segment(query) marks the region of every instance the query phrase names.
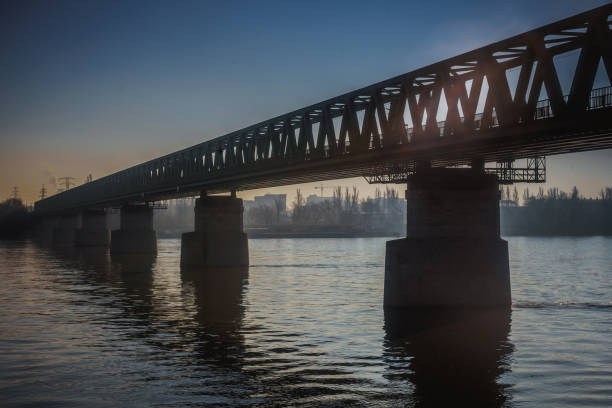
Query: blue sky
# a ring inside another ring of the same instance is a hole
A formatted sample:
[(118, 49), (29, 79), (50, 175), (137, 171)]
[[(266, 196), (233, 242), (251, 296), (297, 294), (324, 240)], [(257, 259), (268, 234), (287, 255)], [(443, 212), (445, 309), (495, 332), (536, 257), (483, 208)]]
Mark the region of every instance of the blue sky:
[[(34, 200), (42, 183), (50, 183), (53, 177), (68, 175), (83, 179), (90, 173), (98, 177), (137, 163), (362, 86), (385, 79), (592, 8), (606, 3), (601, 1), (427, 2), (309, 2), (101, 1), (4, 1), (0, 7), (0, 199), (9, 195), (12, 185), (19, 185), (25, 199)], [(567, 189), (573, 184), (584, 185), (585, 193), (612, 182), (609, 151), (549, 159), (551, 183)]]

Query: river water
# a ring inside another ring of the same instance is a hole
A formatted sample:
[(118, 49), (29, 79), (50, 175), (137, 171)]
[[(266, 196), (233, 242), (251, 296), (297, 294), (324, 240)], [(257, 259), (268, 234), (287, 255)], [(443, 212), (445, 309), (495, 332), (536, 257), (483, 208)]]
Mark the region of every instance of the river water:
[(203, 271), (180, 270), (180, 240), (160, 239), (156, 258), (110, 257), (106, 252), (44, 249), (31, 242), (0, 242), (0, 406), (114, 407), (127, 406), (461, 406), (611, 407), (612, 401), (612, 238), (540, 238), (510, 237), (509, 241), (513, 304), (510, 311), (454, 312), (418, 311), (386, 314), (382, 307), (385, 238), (249, 240), (251, 265), (248, 271)]

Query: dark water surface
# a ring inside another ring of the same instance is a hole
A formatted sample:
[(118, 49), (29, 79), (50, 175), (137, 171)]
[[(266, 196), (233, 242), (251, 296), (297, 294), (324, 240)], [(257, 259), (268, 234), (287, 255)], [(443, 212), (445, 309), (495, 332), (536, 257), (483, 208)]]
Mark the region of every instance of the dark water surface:
[(382, 310), (385, 238), (250, 240), (251, 266), (248, 271), (212, 272), (181, 270), (179, 264), (180, 241), (159, 240), (159, 254), (152, 258), (117, 258), (98, 251), (54, 251), (29, 243), (0, 242), (0, 406), (240, 406), (245, 405), (276, 406), (461, 406), (487, 406), (612, 407), (612, 238), (509, 238), (513, 303), (512, 310), (479, 312), (407, 312), (397, 315)]

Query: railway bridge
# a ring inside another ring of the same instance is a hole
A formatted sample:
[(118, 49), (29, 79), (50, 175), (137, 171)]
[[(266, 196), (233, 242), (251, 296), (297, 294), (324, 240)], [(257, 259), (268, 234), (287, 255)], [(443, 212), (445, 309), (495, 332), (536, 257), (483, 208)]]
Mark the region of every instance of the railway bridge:
[[(208, 267), (248, 265), (248, 246), (242, 223), (242, 204), (235, 191), (357, 176), (362, 176), (371, 182), (406, 183), (408, 209), (407, 238), (387, 242), (385, 274), (385, 306), (444, 305), (506, 305), (511, 303), (507, 243), (499, 237), (499, 183), (544, 181), (544, 156), (612, 147), (612, 87), (595, 85), (597, 70), (612, 79), (612, 3), (548, 25), (330, 99), (276, 117), (92, 181), (36, 202), (34, 211), (41, 219), (41, 234), (57, 245), (110, 245), (111, 253), (156, 252), (156, 234), (152, 226), (152, 209), (156, 201), (199, 194), (195, 210), (195, 232), (182, 235), (181, 264)], [(121, 228), (110, 233), (105, 223), (105, 209), (121, 208)], [(575, 69), (566, 77), (558, 68), (560, 61), (575, 58)], [(517, 160), (527, 160), (527, 166), (517, 167)]]

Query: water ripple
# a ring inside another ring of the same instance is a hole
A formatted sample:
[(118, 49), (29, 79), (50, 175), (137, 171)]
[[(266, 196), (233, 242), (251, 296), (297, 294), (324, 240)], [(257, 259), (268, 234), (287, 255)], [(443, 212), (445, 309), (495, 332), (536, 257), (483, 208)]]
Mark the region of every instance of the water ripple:
[(382, 310), (385, 239), (291, 240), (250, 240), (251, 269), (233, 272), (180, 270), (178, 240), (160, 240), (158, 257), (112, 257), (105, 251), (52, 251), (28, 242), (14, 243), (0, 242), (0, 366), (0, 392), (3, 406), (307, 406), (511, 406), (588, 407), (608, 406), (612, 395), (611, 317), (612, 297), (612, 239), (598, 237), (573, 239), (509, 238), (514, 303), (512, 310), (469, 312), (455, 311), (395, 312)]

